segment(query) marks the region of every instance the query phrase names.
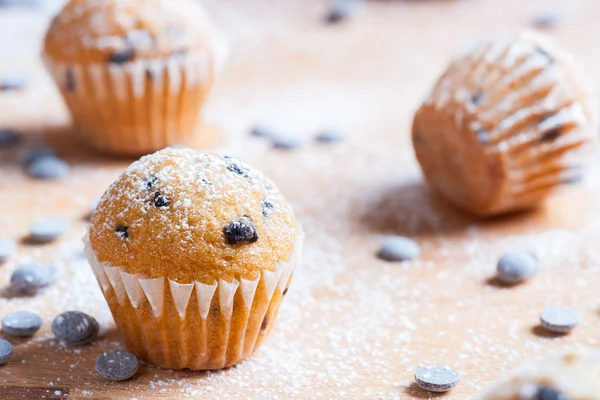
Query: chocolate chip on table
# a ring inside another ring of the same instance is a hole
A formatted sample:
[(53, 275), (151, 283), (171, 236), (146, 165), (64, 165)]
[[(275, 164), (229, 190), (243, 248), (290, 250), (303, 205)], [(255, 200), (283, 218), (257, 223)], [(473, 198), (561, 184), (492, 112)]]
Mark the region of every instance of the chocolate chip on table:
[(56, 268), (52, 266), (48, 266), (43, 264), (35, 262), (21, 265), (11, 274), (10, 287), (13, 292), (19, 294), (25, 294), (29, 295), (34, 294), (39, 290), (52, 284), (56, 278)]
[(538, 388), (533, 396), (530, 400), (569, 400), (568, 398), (556, 389), (544, 386)]
[(34, 147), (25, 149), (22, 153), (21, 158), (22, 163), (26, 166), (30, 165), (32, 162), (39, 158), (55, 156), (56, 154), (52, 148), (44, 147)]
[(128, 227), (126, 226), (118, 226), (116, 229), (116, 234), (122, 239), (127, 239), (129, 236)]
[(18, 145), (22, 142), (22, 137), (19, 133), (14, 130), (10, 129), (0, 129), (0, 149), (12, 148)]
[(332, 0), (330, 5), (330, 9), (325, 16), (324, 21), (329, 24), (335, 24), (343, 21), (355, 15), (358, 9), (359, 0)]
[(42, 319), (38, 314), (27, 311), (18, 311), (7, 314), (2, 320), (2, 327), (3, 331), (11, 335), (19, 337), (29, 337), (38, 332), (42, 325)]
[(16, 254), (17, 247), (15, 241), (10, 239), (1, 239), (0, 237), (0, 263), (4, 262)]
[(287, 150), (292, 150), (298, 148), (302, 145), (302, 142), (298, 139), (294, 137), (287, 135), (281, 134), (269, 137), (272, 147), (276, 149)]
[(379, 250), (377, 255), (380, 259), (388, 261), (401, 261), (412, 260), (420, 255), (420, 247), (414, 240), (400, 236), (387, 236), (384, 240)]
[(277, 135), (276, 131), (272, 128), (265, 125), (256, 125), (250, 130), (250, 134), (253, 136), (263, 138), (269, 138)]
[(497, 264), (497, 279), (506, 284), (513, 284), (525, 281), (531, 277), (537, 272), (539, 264), (538, 259), (534, 253), (527, 251), (511, 251), (502, 255)]
[(419, 367), (415, 373), (415, 380), (419, 387), (430, 392), (446, 392), (456, 387), (460, 380), (460, 374), (449, 367), (445, 366), (434, 366), (432, 367)]
[(259, 236), (255, 226), (250, 218), (244, 216), (239, 218), (223, 228), (224, 234), (227, 244), (237, 244), (243, 242), (247, 242), (252, 243), (257, 241)]
[(347, 137), (344, 133), (338, 130), (332, 129), (327, 129), (319, 132), (315, 138), (317, 142), (330, 144), (337, 143), (342, 141)]
[(548, 387), (540, 387), (532, 399), (533, 400), (570, 400), (570, 398), (565, 395), (557, 389)]
[(99, 375), (108, 380), (115, 381), (123, 381), (131, 378), (138, 372), (139, 366), (139, 362), (135, 355), (125, 350), (111, 350), (103, 353), (96, 359), (96, 370)]
[(548, 29), (556, 27), (559, 23), (561, 18), (561, 14), (559, 12), (551, 10), (547, 10), (539, 12), (535, 15), (532, 22), (535, 27), (542, 29)]
[(273, 212), (274, 208), (274, 204), (270, 201), (266, 200), (261, 203), (262, 213), (264, 217), (267, 217)]
[(56, 218), (40, 218), (32, 223), (29, 228), (29, 238), (33, 241), (39, 243), (48, 243), (56, 240), (68, 232), (69, 224), (64, 220)]
[(44, 156), (42, 157), (37, 157), (30, 162), (27, 166), (27, 172), (30, 177), (49, 180), (62, 179), (67, 177), (70, 173), (70, 165), (60, 158), (55, 156)]
[(555, 333), (568, 333), (574, 329), (580, 322), (580, 317), (576, 310), (569, 307), (559, 306), (555, 306), (553, 307), (548, 307), (542, 310), (540, 314), (540, 321), (542, 326), (549, 331)]
[(11, 343), (6, 340), (2, 339), (0, 339), (0, 365), (4, 365), (5, 364), (12, 358), (13, 352), (13, 347)]
[(109, 63), (118, 64), (123, 64), (131, 61), (135, 58), (135, 54), (134, 50), (130, 48), (131, 49), (125, 49), (120, 51), (116, 51), (110, 55), (109, 59)]
[(159, 208), (166, 207), (170, 204), (169, 203), (168, 198), (163, 195), (157, 195), (154, 202), (155, 206)]
[(22, 89), (23, 87), (27, 85), (28, 81), (28, 77), (24, 74), (16, 71), (6, 73), (0, 77), (0, 90), (5, 91)]
[(52, 330), (55, 336), (70, 345), (84, 345), (90, 343), (96, 336), (98, 334), (99, 328), (98, 322), (92, 317), (80, 311), (67, 311), (56, 317), (52, 323)]

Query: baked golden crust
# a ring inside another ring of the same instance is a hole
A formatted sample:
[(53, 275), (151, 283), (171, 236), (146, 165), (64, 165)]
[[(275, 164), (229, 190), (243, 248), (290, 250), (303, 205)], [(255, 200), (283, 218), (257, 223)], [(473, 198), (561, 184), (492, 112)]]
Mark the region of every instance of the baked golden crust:
[(581, 74), (568, 55), (561, 52), (540, 37), (524, 34), (517, 37), (508, 36), (479, 42), (473, 48), (456, 58), (438, 81), (431, 94), (415, 115), (412, 132), (416, 155), (428, 181), (435, 190), (459, 207), (473, 214), (485, 216), (519, 210), (535, 206), (559, 185), (573, 181), (579, 177), (585, 160), (582, 156), (588, 149), (595, 136), (595, 120), (593, 103)]
[(180, 283), (189, 283), (194, 280), (208, 284), (216, 280), (255, 279), (260, 271), (274, 269), (278, 263), (288, 261), (297, 239), (297, 224), (293, 211), (273, 183), (262, 174), (234, 158), (187, 149), (183, 150), (166, 149), (140, 159), (131, 165), (103, 196), (92, 218), (89, 234), (91, 245), (99, 261), (121, 267), (128, 273), (145, 275), (150, 278), (165, 277)]
[(137, 59), (158, 58), (184, 53), (210, 44), (215, 31), (206, 14), (196, 1), (190, 0), (70, 0), (51, 24), (46, 35), (44, 46), (46, 54), (64, 62), (107, 62), (122, 63)]

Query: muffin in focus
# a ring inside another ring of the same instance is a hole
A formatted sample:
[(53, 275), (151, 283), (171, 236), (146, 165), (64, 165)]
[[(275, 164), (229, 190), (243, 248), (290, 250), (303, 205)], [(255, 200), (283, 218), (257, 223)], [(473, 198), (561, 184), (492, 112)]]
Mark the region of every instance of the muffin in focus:
[(193, 0), (70, 0), (52, 22), (45, 37), (44, 60), (71, 112), (77, 130), (84, 139), (99, 150), (115, 154), (138, 155), (149, 153), (186, 140), (197, 131), (201, 108), (214, 82), (216, 70), (224, 55), (224, 42), (199, 4)]
[(531, 208), (538, 204), (557, 187), (580, 179), (590, 145), (595, 137), (595, 105), (588, 91), (590, 87), (569, 55), (557, 49), (545, 39), (529, 34), (480, 41), (458, 56), (439, 79), (430, 95), (415, 115), (412, 131), (415, 152), (426, 178), (435, 191), (459, 207), (475, 215), (486, 216)]
[(487, 394), (480, 398), (481, 400), (600, 400), (600, 393), (598, 389), (598, 380), (600, 376), (600, 353), (590, 349), (580, 349), (576, 351), (564, 351), (536, 361), (520, 369), (505, 379)]
[(272, 329), (280, 303), (287, 290), (293, 270), (299, 261), (303, 234), (290, 207), (273, 183), (260, 173), (235, 158), (190, 150), (165, 149), (134, 162), (103, 196), (92, 219), (86, 246), (86, 255), (96, 275), (128, 349), (146, 362), (163, 368), (200, 370), (221, 368), (233, 365), (251, 355)]

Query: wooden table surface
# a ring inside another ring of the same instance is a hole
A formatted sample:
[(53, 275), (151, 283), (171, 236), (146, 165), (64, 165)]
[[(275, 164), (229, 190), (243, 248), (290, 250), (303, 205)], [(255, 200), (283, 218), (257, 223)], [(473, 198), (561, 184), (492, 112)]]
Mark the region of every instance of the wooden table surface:
[[(0, 151), (0, 236), (19, 240), (19, 255), (0, 267), (0, 287), (5, 288), (16, 265), (30, 259), (54, 263), (61, 273), (57, 283), (33, 298), (15, 298), (1, 291), (0, 316), (17, 309), (31, 309), (44, 317), (44, 328), (31, 340), (15, 340), (15, 354), (10, 363), (0, 369), (0, 399), (178, 399), (182, 398), (231, 399), (387, 399), (471, 399), (503, 374), (525, 361), (551, 350), (573, 345), (600, 346), (600, 284), (600, 167), (594, 164), (585, 183), (557, 193), (538, 211), (487, 221), (471, 220), (432, 196), (423, 182), (408, 138), (412, 114), (451, 55), (465, 40), (497, 31), (527, 28), (534, 13), (555, 7), (563, 12), (559, 28), (547, 32), (580, 58), (593, 79), (600, 80), (600, 3), (594, 0), (548, 1), (500, 0), (424, 1), (370, 1), (351, 22), (330, 27), (319, 23), (326, 7), (322, 0), (208, 0), (204, 2), (231, 42), (229, 60), (205, 113), (206, 126), (201, 130), (200, 145), (220, 144), (218, 149), (242, 158), (272, 177), (293, 205), (307, 233), (304, 260), (283, 305), (274, 334), (250, 360), (228, 370), (207, 373), (163, 370), (144, 365), (136, 379), (121, 383), (106, 382), (94, 373), (95, 359), (102, 351), (122, 346), (106, 304), (82, 254), (81, 238), (85, 232), (88, 207), (132, 160), (114, 160), (97, 155), (80, 144), (70, 128), (68, 114), (39, 59), (40, 43), (53, 7), (35, 11), (0, 9), (0, 72), (23, 68), (32, 78), (26, 91), (0, 94), (0, 126), (15, 127), (28, 135), (23, 148), (42, 143), (54, 147), (73, 167), (71, 178), (57, 182), (37, 182), (24, 175), (18, 151)], [(99, 340), (87, 347), (71, 348), (58, 343), (49, 330), (53, 317), (70, 308), (93, 314), (103, 326)], [(531, 249), (541, 257), (542, 269), (530, 283), (511, 288), (498, 286), (492, 279), (498, 256), (507, 249)], [(415, 368), (430, 364), (451, 365), (463, 375), (460, 385), (447, 395), (430, 395), (411, 383)], [(580, 310), (584, 323), (565, 337), (550, 336), (538, 327), (538, 313), (545, 305), (568, 304)], [(402, 264), (385, 263), (373, 256), (384, 235), (393, 233), (411, 236), (420, 242), (424, 252), (418, 261)], [(36, 246), (25, 241), (29, 223), (42, 216), (62, 217), (72, 224), (68, 236), (55, 244)], [(254, 123), (266, 123), (307, 141), (298, 151), (278, 151), (246, 133)], [(345, 143), (333, 146), (313, 144), (310, 139), (319, 128), (339, 127), (350, 135)]]

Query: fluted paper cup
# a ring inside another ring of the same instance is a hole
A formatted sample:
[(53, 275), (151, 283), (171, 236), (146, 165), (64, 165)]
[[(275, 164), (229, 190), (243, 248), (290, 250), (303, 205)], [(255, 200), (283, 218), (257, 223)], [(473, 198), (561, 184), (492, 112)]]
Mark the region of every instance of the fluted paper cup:
[(109, 63), (65, 63), (44, 54), (45, 64), (59, 88), (71, 113), (77, 130), (88, 143), (100, 150), (114, 154), (141, 155), (183, 142), (196, 132), (199, 123), (200, 111), (213, 85), (215, 75), (225, 56), (226, 46), (221, 40), (218, 46), (174, 55), (164, 58), (135, 60), (121, 64)]
[(221, 280), (208, 284), (196, 281), (183, 285), (165, 277), (151, 279), (140, 274), (128, 274), (123, 268), (98, 261), (87, 236), (84, 238), (85, 254), (97, 279), (128, 349), (141, 359), (150, 364), (169, 369), (211, 370), (231, 366), (250, 356), (258, 347), (272, 329), (282, 299), (290, 282), (294, 270), (301, 258), (303, 234), (300, 233), (289, 262), (278, 264), (273, 271), (264, 270), (253, 280), (235, 279), (230, 282)]

